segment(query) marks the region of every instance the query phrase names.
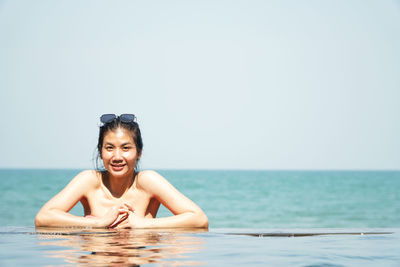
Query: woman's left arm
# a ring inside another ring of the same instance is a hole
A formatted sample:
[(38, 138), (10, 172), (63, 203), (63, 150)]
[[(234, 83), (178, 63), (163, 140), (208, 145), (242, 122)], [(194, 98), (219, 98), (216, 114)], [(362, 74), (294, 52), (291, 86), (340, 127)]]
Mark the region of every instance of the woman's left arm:
[(155, 171), (142, 171), (137, 178), (137, 186), (158, 200), (158, 201), (172, 212), (174, 216), (159, 218), (146, 218), (139, 216), (132, 210), (128, 219), (116, 228), (124, 228), (128, 227), (137, 228), (175, 228), (180, 227), (195, 228), (208, 228), (208, 218), (198, 205), (185, 196), (180, 192), (163, 177)]

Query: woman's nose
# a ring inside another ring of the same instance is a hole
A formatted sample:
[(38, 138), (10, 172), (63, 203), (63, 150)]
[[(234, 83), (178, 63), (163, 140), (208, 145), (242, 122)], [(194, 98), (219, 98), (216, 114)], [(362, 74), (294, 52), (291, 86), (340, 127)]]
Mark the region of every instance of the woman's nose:
[(115, 149), (114, 152), (114, 156), (113, 154), (114, 159), (120, 159), (121, 157), (121, 151), (119, 149)]

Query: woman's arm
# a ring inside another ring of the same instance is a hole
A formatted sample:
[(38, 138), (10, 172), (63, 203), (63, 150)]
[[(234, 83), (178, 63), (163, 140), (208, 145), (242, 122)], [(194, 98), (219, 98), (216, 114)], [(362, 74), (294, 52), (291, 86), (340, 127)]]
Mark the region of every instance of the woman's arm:
[(120, 224), (120, 228), (132, 227), (135, 228), (167, 228), (186, 227), (191, 228), (195, 227), (202, 228), (208, 228), (208, 218), (201, 209), (201, 208), (188, 198), (181, 193), (166, 180), (166, 179), (156, 172), (152, 171), (143, 171), (138, 176), (138, 188), (141, 188), (157, 200), (172, 212), (174, 216), (159, 218), (144, 218), (135, 214), (135, 212), (131, 211), (128, 219)]
[(118, 217), (121, 213), (127, 213), (126, 208), (116, 206), (109, 210), (105, 216), (101, 218), (87, 218), (78, 216), (68, 213), (86, 194), (90, 190), (96, 186), (97, 180), (96, 173), (93, 171), (83, 171), (76, 176), (64, 189), (46, 203), (37, 214), (35, 220), (35, 224), (37, 227), (44, 226), (78, 226), (101, 227), (105, 227), (111, 225)]

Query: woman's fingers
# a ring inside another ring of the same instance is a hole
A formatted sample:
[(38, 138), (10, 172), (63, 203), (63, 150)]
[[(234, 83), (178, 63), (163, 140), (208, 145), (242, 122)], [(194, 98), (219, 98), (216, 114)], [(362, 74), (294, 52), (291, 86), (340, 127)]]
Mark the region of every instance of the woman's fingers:
[(127, 219), (129, 215), (130, 210), (126, 207), (122, 205), (118, 207), (118, 206), (113, 207), (110, 214), (113, 219), (113, 220), (109, 226), (107, 227), (113, 228), (117, 226), (119, 224)]
[(123, 221), (115, 227), (113, 228), (117, 229), (119, 229), (130, 228), (128, 227), (129, 225), (128, 220), (125, 220)]
[(128, 209), (124, 208), (120, 208), (119, 210), (118, 208), (119, 214), (125, 213), (129, 213), (131, 211)]
[(115, 228), (117, 226), (121, 223), (125, 221), (128, 218), (129, 214), (128, 212), (123, 212), (125, 213), (121, 213), (109, 227), (111, 228)]
[(132, 206), (125, 202), (124, 201), (123, 206), (125, 206), (128, 210), (133, 212), (134, 210)]
[(126, 221), (129, 216), (130, 213), (134, 211), (133, 207), (127, 203), (123, 203), (122, 205), (118, 207), (118, 206), (113, 208), (114, 212), (111, 213), (115, 213), (110, 217), (114, 217), (114, 219), (110, 225), (109, 226), (110, 228), (114, 228), (121, 224), (122, 222)]

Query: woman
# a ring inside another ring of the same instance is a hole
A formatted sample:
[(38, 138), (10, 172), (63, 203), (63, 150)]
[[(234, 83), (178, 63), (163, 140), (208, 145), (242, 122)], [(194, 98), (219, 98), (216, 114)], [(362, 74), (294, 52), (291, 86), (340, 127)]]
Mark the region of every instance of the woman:
[[(103, 114), (101, 118), (102, 125), (100, 129), (97, 149), (104, 166), (104, 171), (87, 170), (80, 173), (59, 193), (45, 204), (37, 214), (35, 220), (36, 226), (71, 226), (125, 228), (143, 228), (208, 227), (208, 218), (197, 205), (174, 188), (168, 181), (155, 171), (137, 171), (137, 163), (141, 156), (143, 145), (140, 130), (133, 114), (123, 114), (119, 116), (112, 114)], [(68, 213), (79, 201), (83, 204), (85, 217), (76, 216)], [(175, 215), (170, 217), (160, 218), (155, 218), (161, 203)]]

